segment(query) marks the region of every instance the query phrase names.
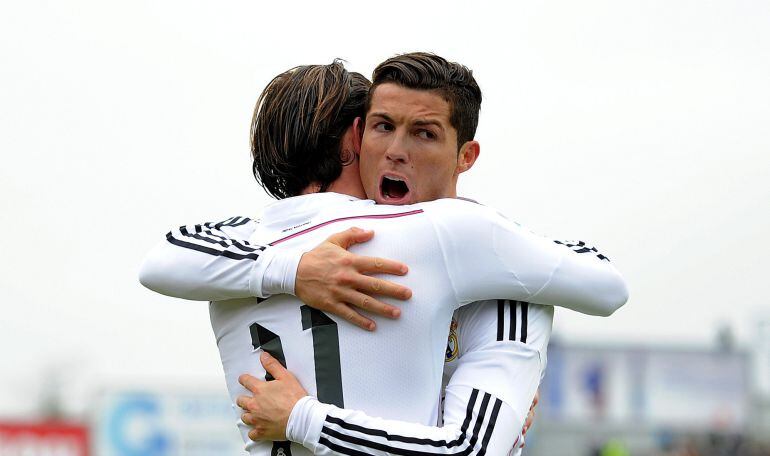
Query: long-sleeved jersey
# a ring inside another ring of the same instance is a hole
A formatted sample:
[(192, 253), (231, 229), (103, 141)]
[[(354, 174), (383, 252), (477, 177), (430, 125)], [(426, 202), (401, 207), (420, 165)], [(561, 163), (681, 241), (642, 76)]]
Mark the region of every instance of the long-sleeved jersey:
[[(382, 321), (376, 336), (342, 323), (285, 295), (275, 296), (257, 305), (254, 297), (211, 303), (211, 317), (232, 398), (246, 392), (237, 383), (237, 377), (245, 372), (264, 376), (258, 361), (258, 349), (269, 351), (294, 372), (305, 388), (322, 402), (364, 410), (372, 415), (427, 424), (435, 424), (441, 364), (451, 314), (457, 306), (481, 299), (499, 297), (568, 307), (594, 314), (608, 314), (626, 301), (625, 285), (613, 267), (589, 247), (556, 243), (533, 234), (482, 206), (452, 199), (401, 207), (378, 206), (369, 201), (353, 201), (337, 194), (307, 195), (270, 205), (258, 223), (236, 217), (223, 223), (185, 227), (168, 235), (168, 243), (150, 255), (141, 272), (142, 283), (155, 290), (175, 296), (224, 299), (255, 295), (265, 287), (259, 281), (260, 261), (272, 263), (277, 259), (263, 258), (285, 248), (308, 250), (329, 235), (353, 225), (376, 230), (375, 240), (355, 248), (356, 253), (393, 257), (410, 265), (410, 275), (397, 279), (414, 290), (414, 298), (403, 305), (401, 321)], [(249, 444), (252, 454), (302, 453), (302, 447)], [(205, 274), (190, 275), (183, 265), (190, 264), (180, 255), (210, 256), (202, 269)], [(237, 231), (248, 226), (253, 230), (247, 242), (232, 240), (240, 237)], [(278, 263), (277, 270), (290, 271), (292, 267)]]
[(553, 307), (503, 300), (474, 303), (457, 310), (453, 319), (446, 353), (445, 376), (448, 380), (445, 391), (442, 426), (426, 426), (415, 423), (371, 417), (365, 413), (324, 404), (309, 396), (298, 402), (292, 411), (287, 428), (287, 438), (302, 444), (316, 455), (349, 454), (392, 455), (414, 454), (427, 455), (514, 455), (520, 452), (519, 433), (546, 365), (546, 350), (552, 327)]

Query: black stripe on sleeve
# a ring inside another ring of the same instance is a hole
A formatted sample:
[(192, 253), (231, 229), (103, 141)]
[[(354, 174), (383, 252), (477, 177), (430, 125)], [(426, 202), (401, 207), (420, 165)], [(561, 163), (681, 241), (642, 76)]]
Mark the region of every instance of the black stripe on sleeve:
[[(370, 441), (363, 437), (351, 436), (323, 425), (319, 443), (340, 454), (353, 455), (370, 455), (372, 452), (360, 451), (368, 449), (384, 451), (393, 454), (408, 456), (429, 456), (441, 454), (446, 454), (458, 456), (466, 456), (474, 453), (474, 448), (479, 438), (489, 402), (492, 396), (488, 393), (484, 393), (472, 435), (466, 442), (465, 436), (472, 417), (474, 407), (479, 391), (474, 389), (471, 396), (466, 413), (466, 417), (461, 429), (461, 436), (451, 442), (438, 441), (390, 434), (382, 430), (370, 429), (344, 422), (338, 418), (327, 416), (326, 422), (337, 424), (345, 429), (355, 430), (364, 434), (383, 437), (390, 441), (397, 441), (408, 443), (449, 448), (467, 443), (467, 447), (454, 453), (448, 453), (444, 451), (437, 452), (429, 449), (425, 451), (395, 447), (382, 443)], [(484, 454), (494, 426), (502, 401), (496, 399), (490, 419), (483, 437), (481, 449), (478, 454)], [(328, 438), (333, 438), (342, 442), (361, 446), (360, 450), (355, 448), (347, 447), (340, 443), (333, 442)]]
[(475, 445), (478, 439), (479, 432), (481, 428), (487, 409), (491, 396), (489, 393), (485, 393), (478, 414), (478, 418), (474, 427), (473, 434), (469, 442), (470, 444), (469, 449), (472, 449)]
[[(192, 228), (196, 231), (194, 233), (190, 233), (186, 226), (182, 226), (178, 229), (182, 235), (186, 237), (190, 237), (204, 241), (209, 243), (221, 245), (223, 247), (227, 248), (232, 245), (246, 252), (253, 252), (259, 249), (250, 247), (249, 247), (237, 240), (228, 238), (215, 234), (210, 230), (203, 230), (200, 225), (196, 225)], [(263, 247), (258, 250), (264, 250), (264, 247)]]
[(190, 233), (186, 226), (179, 227), (179, 231), (183, 236), (192, 238), (196, 239), (213, 244), (216, 244), (226, 248), (229, 246), (222, 237), (218, 236), (216, 237), (220, 239), (212, 239), (206, 236), (201, 235), (198, 231)]
[[(264, 250), (264, 247), (260, 246), (255, 247), (251, 247), (248, 241), (242, 240), (238, 240), (225, 238), (221, 236), (217, 236), (219, 237), (242, 250), (249, 252), (252, 252), (258, 250)], [(203, 232), (209, 235), (216, 236), (216, 235), (209, 230), (205, 230), (207, 231)]]
[(220, 222), (208, 222), (204, 224), (205, 227), (219, 229), (224, 226), (237, 227), (247, 223), (252, 220), (247, 217), (235, 216), (224, 220)]
[(527, 342), (527, 337), (528, 315), (528, 309), (529, 303), (523, 302), (521, 304), (521, 335), (520, 340), (523, 344)]
[[(221, 256), (236, 260), (256, 260), (259, 256), (259, 252), (265, 250), (265, 246), (251, 246), (248, 241), (231, 239), (220, 233), (213, 231), (225, 226), (240, 226), (252, 221), (248, 218), (236, 216), (216, 223), (209, 222), (192, 226), (181, 226), (176, 234), (173, 230), (166, 235), (167, 241), (177, 246), (216, 256)], [(185, 238), (195, 239), (212, 245), (207, 246), (186, 240)]]
[(553, 242), (557, 244), (562, 245), (569, 248), (575, 252), (580, 254), (587, 253), (594, 253), (601, 260), (608, 261), (609, 263), (609, 258), (599, 252), (597, 248), (588, 245), (583, 241), (564, 241), (554, 240)]
[(249, 218), (244, 217), (243, 219), (237, 222), (234, 222), (228, 226), (235, 227), (241, 226), (251, 221), (251, 219)]
[[(215, 256), (221, 256), (236, 260), (241, 260), (246, 259), (255, 260), (259, 257), (259, 253), (240, 254), (227, 250), (218, 250), (214, 248), (208, 247), (177, 239), (169, 232), (166, 236), (167, 241), (180, 247), (198, 251), (200, 252), (209, 254)], [(264, 251), (264, 248), (259, 249)]]
[[(227, 241), (227, 237), (216, 234), (210, 229), (202, 225), (194, 225), (193, 228), (196, 233), (204, 233), (207, 235), (220, 240), (221, 241)], [(181, 232), (183, 227), (180, 227)], [(185, 234), (187, 233), (182, 233)]]
[(480, 456), (486, 455), (487, 446), (492, 436), (496, 422), (502, 405), (502, 401), (500, 399), (496, 399), (493, 408), (484, 438), (483, 437), (481, 448), (478, 454)]
[(496, 300), (498, 304), (497, 325), (497, 341), (502, 341), (504, 336), (504, 309), (505, 301), (501, 299)]
[(235, 216), (237, 217), (232, 217), (217, 223), (213, 224), (213, 227), (209, 222), (205, 225), (210, 228), (221, 229), (222, 226), (231, 226), (231, 223), (239, 217)]
[(517, 321), (516, 310), (518, 301), (509, 301), (510, 316), (510, 320), (509, 335), (508, 340), (515, 341), (516, 339), (516, 319)]
[(368, 453), (342, 446), (330, 441), (321, 435), (319, 442), (322, 446), (323, 445), (337, 453), (346, 455), (357, 456), (368, 456), (372, 453)]
[(385, 438), (390, 441), (396, 441), (400, 442), (434, 446), (437, 447), (453, 447), (462, 443), (473, 416), (473, 412), (479, 391), (480, 390), (474, 389), (471, 394), (466, 411), (466, 416), (461, 427), (461, 435), (456, 439), (450, 442), (442, 440), (438, 441), (429, 439), (424, 439), (394, 434), (390, 434), (383, 430), (368, 428), (346, 422), (339, 418), (327, 415), (326, 422), (335, 424), (345, 429), (373, 436)]

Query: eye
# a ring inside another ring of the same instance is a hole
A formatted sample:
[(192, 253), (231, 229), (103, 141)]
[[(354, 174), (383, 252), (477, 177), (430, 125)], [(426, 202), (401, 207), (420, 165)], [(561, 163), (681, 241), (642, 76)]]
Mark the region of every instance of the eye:
[(377, 122), (373, 127), (374, 130), (378, 132), (388, 132), (393, 131), (393, 127), (390, 123), (386, 122)]
[(437, 138), (435, 137), (437, 137), (435, 133), (429, 130), (425, 129), (422, 129), (417, 131), (417, 136), (421, 138), (421, 139), (432, 140)]

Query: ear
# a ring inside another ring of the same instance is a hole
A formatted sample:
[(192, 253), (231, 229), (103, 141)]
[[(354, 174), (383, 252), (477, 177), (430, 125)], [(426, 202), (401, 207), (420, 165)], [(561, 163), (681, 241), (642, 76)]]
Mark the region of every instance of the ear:
[(480, 153), (480, 144), (476, 141), (466, 141), (461, 147), (457, 160), (456, 174), (458, 175), (470, 169), (474, 164)]
[(360, 153), (364, 126), (362, 117), (355, 117), (353, 124), (353, 130), (352, 145), (354, 152), (357, 156), (361, 154)]

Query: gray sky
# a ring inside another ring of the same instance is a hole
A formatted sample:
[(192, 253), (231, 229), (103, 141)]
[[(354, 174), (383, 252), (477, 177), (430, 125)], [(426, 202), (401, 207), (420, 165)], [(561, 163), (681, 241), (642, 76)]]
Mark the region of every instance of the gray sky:
[(770, 317), (767, 234), (770, 230), (770, 3), (759, 1), (530, 2), (513, 6), (463, 2), (333, 2), (266, 2), (136, 1), (129, 2), (28, 0), (0, 7), (0, 190), (2, 319), (0, 323), (0, 417), (34, 412), (44, 371), (56, 373), (71, 393), (72, 408), (77, 411), (95, 388), (119, 384), (218, 383), (221, 371), (205, 304), (164, 298), (142, 288), (135, 277), (143, 255), (174, 225), (253, 214), (270, 199), (256, 186), (250, 171), (248, 131), (252, 108), (261, 89), (276, 74), (292, 66), (346, 58), (349, 68), (369, 75), (377, 63), (397, 53), (427, 49), (472, 67), (485, 95), (477, 138), (483, 147), (479, 163), (461, 179), (461, 193), (495, 207), (535, 231), (558, 238), (588, 240), (605, 250), (630, 283), (631, 301), (609, 319), (589, 318), (565, 311), (556, 312), (555, 335), (575, 342), (709, 345), (719, 325), (731, 324), (739, 341), (748, 346), (756, 320)]

